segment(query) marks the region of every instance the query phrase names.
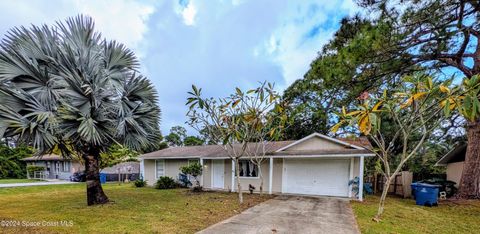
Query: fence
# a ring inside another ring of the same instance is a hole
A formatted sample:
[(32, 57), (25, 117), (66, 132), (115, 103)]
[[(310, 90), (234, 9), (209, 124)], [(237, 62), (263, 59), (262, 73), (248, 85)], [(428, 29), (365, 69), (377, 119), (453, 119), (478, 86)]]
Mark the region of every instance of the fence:
[[(408, 171), (403, 171), (398, 174), (395, 177), (390, 183), (388, 194), (393, 195), (401, 196), (407, 198), (411, 196), (411, 185), (413, 177), (413, 173)], [(366, 182), (371, 183), (373, 186), (374, 193), (381, 193), (386, 182), (386, 178), (383, 175), (378, 174), (366, 177)]]

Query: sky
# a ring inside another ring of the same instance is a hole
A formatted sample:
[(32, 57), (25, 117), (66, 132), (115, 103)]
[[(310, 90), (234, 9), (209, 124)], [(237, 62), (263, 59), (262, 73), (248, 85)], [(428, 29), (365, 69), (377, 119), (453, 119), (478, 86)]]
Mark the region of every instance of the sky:
[(80, 14), (88, 15), (94, 18), (97, 30), (110, 40), (117, 40), (132, 49), (140, 59), (142, 73), (152, 81), (159, 95), (159, 104), (162, 111), (161, 129), (163, 134), (167, 135), (171, 126), (180, 125), (185, 126), (191, 135), (196, 133), (185, 125), (187, 108), (185, 103), (192, 84), (202, 88), (205, 96), (212, 97), (224, 97), (233, 92), (236, 86), (244, 90), (257, 87), (260, 81), (274, 82), (280, 92), (307, 72), (311, 61), (316, 58), (318, 52), (338, 28), (342, 17), (355, 14), (359, 9), (352, 0), (230, 0), (164, 0), (160, 1), (148, 0), (140, 1), (112, 0), (17, 0), (15, 1), (0, 1), (0, 33), (2, 37), (11, 27), (47, 24), (51, 25), (56, 21)]

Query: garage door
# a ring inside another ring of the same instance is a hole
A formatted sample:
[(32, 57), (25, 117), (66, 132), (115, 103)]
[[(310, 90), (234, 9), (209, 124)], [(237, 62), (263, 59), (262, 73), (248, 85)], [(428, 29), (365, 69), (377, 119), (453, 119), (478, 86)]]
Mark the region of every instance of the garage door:
[(286, 193), (299, 194), (316, 195), (337, 196), (348, 197), (348, 192), (349, 168), (350, 160), (340, 159), (285, 159), (284, 163), (283, 192)]

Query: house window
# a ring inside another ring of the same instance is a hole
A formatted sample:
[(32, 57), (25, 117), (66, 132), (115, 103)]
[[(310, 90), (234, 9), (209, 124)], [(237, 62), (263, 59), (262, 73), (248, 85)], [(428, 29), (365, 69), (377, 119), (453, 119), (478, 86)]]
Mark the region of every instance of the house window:
[(197, 159), (189, 159), (188, 161), (188, 165), (194, 164), (194, 163), (198, 164), (201, 162)]
[(63, 172), (69, 172), (70, 170), (70, 162), (66, 161), (64, 161), (63, 164)]
[(160, 177), (165, 175), (165, 161), (163, 160), (156, 160), (156, 178), (158, 179)]
[(249, 160), (239, 160), (239, 169), (240, 169), (239, 173), (240, 177), (258, 177), (258, 167), (254, 163)]

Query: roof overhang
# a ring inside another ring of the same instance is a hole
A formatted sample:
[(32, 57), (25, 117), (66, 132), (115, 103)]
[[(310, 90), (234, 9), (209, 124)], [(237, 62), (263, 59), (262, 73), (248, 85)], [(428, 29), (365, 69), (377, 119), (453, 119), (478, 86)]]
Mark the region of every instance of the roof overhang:
[[(353, 154), (328, 154), (308, 155), (304, 154), (288, 155), (280, 155), (282, 154), (274, 155), (265, 155), (264, 159), (265, 158), (340, 158), (365, 157), (372, 157), (376, 155), (372, 153), (366, 153), (368, 154), (363, 153), (359, 154), (351, 153)], [(182, 159), (197, 159), (212, 160), (231, 159), (231, 158), (227, 156), (221, 157), (206, 157), (193, 156), (189, 157), (160, 157), (144, 158), (141, 159), (145, 160), (160, 160), (158, 159), (164, 160), (173, 159), (171, 160)], [(247, 159), (254, 158), (254, 157), (243, 156), (242, 159)]]
[(462, 153), (463, 150), (466, 150), (467, 144), (460, 144), (455, 147), (446, 154), (439, 160), (437, 162), (435, 165), (436, 166), (447, 166), (447, 164), (459, 154)]

